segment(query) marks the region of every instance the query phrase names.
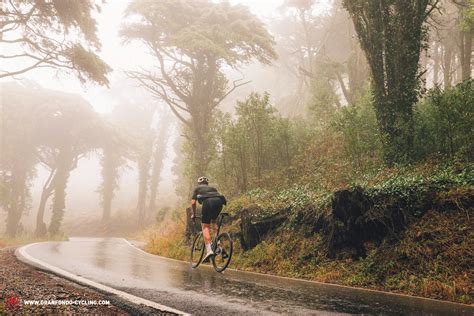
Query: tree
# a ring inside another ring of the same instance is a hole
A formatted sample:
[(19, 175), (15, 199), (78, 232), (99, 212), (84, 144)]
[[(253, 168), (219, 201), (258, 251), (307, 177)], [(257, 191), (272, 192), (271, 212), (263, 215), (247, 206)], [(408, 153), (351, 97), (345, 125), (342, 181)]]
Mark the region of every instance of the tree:
[(3, 83), (0, 86), (2, 92), (0, 110), (1, 133), (0, 154), (0, 185), (1, 191), (0, 202), (0, 206), (6, 213), (6, 234), (11, 237), (16, 236), (19, 232), (22, 215), (29, 210), (30, 206), (29, 202), (30, 194), (31, 180), (36, 176), (35, 167), (37, 162), (35, 148), (37, 143), (38, 115), (41, 111), (35, 107), (37, 96), (37, 89), (30, 89), (33, 87), (25, 87), (15, 83)]
[(293, 111), (302, 104), (306, 105), (311, 97), (311, 91), (314, 87), (314, 81), (328, 81), (336, 96), (338, 104), (346, 103), (352, 105), (362, 96), (368, 80), (368, 66), (356, 38), (353, 24), (350, 20), (347, 11), (342, 8), (341, 0), (332, 1), (332, 5), (329, 14), (323, 14), (318, 9), (318, 2), (311, 0), (285, 0), (282, 7), (284, 15), (282, 19), (274, 24), (274, 32), (278, 38), (280, 54), (285, 57), (280, 59), (283, 64), (289, 68), (299, 83), (299, 90), (294, 97), (297, 101), (293, 107)]
[[(164, 148), (156, 148), (156, 144), (159, 133), (156, 128), (156, 123), (157, 104), (154, 102), (150, 102), (150, 98), (145, 97), (140, 99), (135, 98), (133, 102), (124, 103), (119, 105), (114, 108), (113, 117), (113, 122), (119, 126), (127, 126), (124, 130), (128, 144), (125, 146), (127, 151), (127, 158), (136, 163), (138, 174), (138, 191), (136, 213), (137, 211), (137, 223), (141, 228), (145, 225), (150, 214), (147, 207), (148, 198), (152, 192), (153, 173), (159, 178), (157, 171), (153, 172), (153, 165), (158, 163), (153, 159), (158, 154), (153, 150), (161, 150)], [(166, 115), (159, 122), (161, 126)]]
[[(291, 43), (291, 47), (292, 55), (297, 58), (296, 70), (295, 74), (307, 88), (311, 83), (311, 79), (314, 74), (314, 63), (323, 46), (327, 39), (327, 34), (318, 33), (318, 24), (313, 12), (313, 6), (316, 0), (285, 0), (282, 7), (284, 9), (291, 12), (296, 23), (297, 24), (289, 29), (293, 30), (290, 34), (286, 34), (285, 42)], [(285, 28), (284, 32), (288, 31), (287, 26)]]
[(87, 102), (80, 97), (76, 95), (41, 89), (39, 94), (35, 101), (35, 106), (43, 109), (38, 119), (37, 137), (38, 141), (36, 147), (37, 159), (51, 172), (44, 184), (37, 215), (36, 228), (36, 235), (43, 236), (47, 233), (43, 217), (48, 200), (51, 196), (53, 197), (51, 221), (48, 230), (51, 236), (59, 233), (65, 209), (67, 185), (71, 171), (75, 169), (80, 159), (90, 151), (99, 148), (103, 134), (102, 122)]
[(469, 78), (471, 66), (472, 32), (469, 37), (469, 24), (464, 23), (464, 13), (468, 11), (464, 6), (465, 1), (457, 0), (441, 0), (439, 4), (439, 9), (432, 14), (431, 19), (430, 38), (433, 38), (432, 51), (432, 58), (434, 59), (433, 72), (433, 83), (436, 84), (440, 83), (439, 76), (440, 69), (442, 72), (442, 82), (445, 89), (450, 88), (453, 84)]
[(160, 180), (160, 178), (166, 151), (166, 146), (169, 134), (170, 126), (170, 121), (168, 116), (163, 116), (160, 120), (159, 124), (159, 128), (156, 134), (153, 146), (152, 162), (150, 178), (149, 189), (149, 197), (148, 210), (150, 214), (154, 214), (157, 210), (156, 209), (156, 205), (158, 193), (158, 187)]
[(291, 119), (280, 117), (270, 102), (269, 94), (252, 93), (244, 100), (237, 103), (235, 120), (229, 114), (217, 113), (213, 128), (213, 158), (210, 165), (210, 175), (223, 191), (230, 195), (244, 192), (252, 188), (259, 188), (286, 183), (288, 179), (292, 177), (291, 170), (293, 159), (307, 142), (308, 138), (306, 134), (308, 130), (306, 124), (301, 120)]
[(32, 0), (13, 0), (9, 1), (2, 1), (0, 25), (1, 29), (0, 42), (2, 46), (2, 52), (0, 56), (4, 69), (0, 69), (0, 78), (11, 77), (39, 68), (54, 68), (74, 72), (81, 82), (90, 81), (103, 85), (108, 85), (107, 74), (112, 70), (94, 51), (100, 50), (100, 44), (97, 34), (96, 22), (92, 15), (94, 11), (100, 11), (100, 6), (91, 0), (73, 0), (54, 1)]
[(471, 62), (472, 58), (472, 45), (474, 33), (474, 0), (452, 0), (456, 5), (458, 9), (458, 17), (459, 39), (459, 43), (461, 70), (462, 76), (461, 78), (463, 81), (471, 78), (472, 66)]
[(379, 127), (384, 140), (384, 159), (388, 165), (409, 160), (412, 156), (413, 136), (413, 106), (417, 100), (420, 74), (418, 68), (421, 50), (423, 49), (426, 38), (425, 22), (436, 5), (438, 1), (424, 0), (417, 1), (401, 0), (384, 1), (380, 0), (372, 1), (359, 0), (355, 1), (344, 0), (343, 4), (350, 14), (370, 68), (373, 82), (374, 105)]
[(206, 172), (209, 159), (209, 132), (213, 112), (225, 97), (237, 88), (246, 83), (236, 79), (230, 86), (224, 72), (224, 67), (239, 68), (255, 59), (267, 65), (276, 55), (273, 48), (274, 42), (262, 23), (242, 5), (231, 5), (227, 2), (216, 3), (209, 1), (183, 1), (165, 0), (157, 1), (135, 0), (128, 6), (127, 13), (129, 19), (120, 32), (127, 41), (136, 40), (144, 43), (158, 63), (155, 71), (143, 69), (129, 72), (130, 76), (138, 81), (159, 99), (163, 100), (186, 128), (188, 140), (191, 144), (193, 156), (187, 158), (196, 162), (190, 176), (193, 178)]
[(253, 158), (255, 169), (255, 175), (258, 183), (260, 181), (262, 176), (262, 172), (267, 158), (265, 154), (268, 139), (268, 135), (271, 131), (270, 126), (275, 111), (269, 102), (269, 95), (266, 93), (262, 96), (253, 92), (244, 102), (238, 102), (236, 112), (239, 117), (239, 121), (247, 135), (247, 139), (250, 146), (250, 152)]
[(74, 168), (80, 156), (94, 146), (96, 138), (102, 134), (95, 131), (98, 123), (89, 104), (77, 96), (44, 89), (38, 86), (24, 86), (14, 83), (7, 83), (1, 85), (2, 91), (2, 137), (0, 161), (0, 170), (2, 193), (1, 205), (7, 212), (7, 234), (13, 237), (17, 234), (21, 217), (29, 208), (29, 190), (31, 181), (35, 175), (35, 166), (40, 162), (51, 171), (45, 182), (37, 215), (37, 224), (36, 233), (42, 237), (46, 233), (46, 225), (43, 219), (48, 199), (54, 194), (52, 233), (58, 232), (64, 210), (66, 186), (70, 171)]
[(105, 134), (101, 145), (102, 149), (101, 164), (101, 168), (102, 182), (98, 190), (100, 194), (102, 209), (102, 220), (105, 226), (107, 230), (112, 210), (112, 201), (119, 184), (120, 174), (120, 170), (125, 164), (131, 148), (130, 142), (126, 133), (113, 122), (108, 121), (105, 125)]

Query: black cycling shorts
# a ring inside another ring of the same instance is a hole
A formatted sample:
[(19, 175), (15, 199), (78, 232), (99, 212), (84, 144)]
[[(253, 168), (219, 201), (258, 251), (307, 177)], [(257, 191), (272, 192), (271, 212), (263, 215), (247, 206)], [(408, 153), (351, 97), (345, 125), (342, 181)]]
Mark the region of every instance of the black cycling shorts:
[(218, 216), (222, 210), (223, 206), (223, 202), (221, 198), (219, 197), (214, 197), (210, 198), (206, 198), (203, 202), (202, 207), (202, 215), (201, 219), (203, 224), (210, 224), (211, 220), (215, 220)]

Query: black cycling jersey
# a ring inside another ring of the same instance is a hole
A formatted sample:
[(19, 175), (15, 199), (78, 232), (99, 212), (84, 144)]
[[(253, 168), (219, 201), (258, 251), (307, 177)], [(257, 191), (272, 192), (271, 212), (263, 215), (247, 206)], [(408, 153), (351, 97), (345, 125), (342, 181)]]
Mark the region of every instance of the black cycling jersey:
[(213, 187), (207, 185), (201, 184), (203, 185), (199, 185), (193, 190), (192, 199), (197, 200), (201, 203), (202, 203), (202, 198), (204, 198), (214, 196), (218, 193), (217, 189)]
[(211, 221), (216, 219), (220, 213), (223, 207), (226, 203), (225, 197), (219, 193), (216, 188), (206, 185), (199, 185), (193, 190), (192, 199), (196, 200), (203, 205), (202, 210), (202, 223), (206, 224), (210, 224)]

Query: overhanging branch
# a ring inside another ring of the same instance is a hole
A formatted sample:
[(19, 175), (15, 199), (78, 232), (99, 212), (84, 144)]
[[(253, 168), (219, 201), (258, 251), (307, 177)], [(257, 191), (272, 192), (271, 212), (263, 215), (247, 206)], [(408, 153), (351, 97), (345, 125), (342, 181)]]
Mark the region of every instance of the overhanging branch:
[(243, 77), (242, 79), (238, 79), (233, 81), (233, 86), (211, 106), (211, 110), (212, 109), (216, 107), (230, 94), (236, 89), (251, 82), (252, 81), (248, 81), (239, 83), (238, 82), (243, 80)]

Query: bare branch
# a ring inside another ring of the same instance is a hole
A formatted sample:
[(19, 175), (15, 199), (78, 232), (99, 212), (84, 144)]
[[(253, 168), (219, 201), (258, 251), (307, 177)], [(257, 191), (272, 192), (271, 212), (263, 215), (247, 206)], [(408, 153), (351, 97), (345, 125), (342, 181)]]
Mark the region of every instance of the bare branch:
[[(126, 72), (127, 76), (138, 81), (144, 87), (148, 90), (154, 95), (160, 99), (166, 102), (172, 111), (178, 118), (182, 122), (190, 128), (190, 123), (178, 112), (176, 108), (183, 110), (189, 113), (189, 111), (180, 105), (172, 98), (168, 95), (165, 88), (164, 88), (162, 83), (158, 82), (158, 80), (153, 80), (153, 77), (150, 75), (148, 76), (142, 73), (136, 72)], [(147, 81), (153, 82), (153, 85), (149, 84)], [(160, 90), (156, 89), (159, 88)]]
[(241, 79), (238, 79), (233, 81), (233, 85), (231, 89), (230, 89), (214, 103), (211, 107), (211, 109), (215, 108), (216, 107), (230, 94), (236, 89), (251, 82), (252, 81), (241, 82), (243, 83), (236, 83), (243, 80), (244, 78)]
[(166, 81), (168, 86), (169, 86), (178, 97), (186, 103), (190, 102), (190, 97), (189, 95), (185, 95), (182, 91), (179, 90), (176, 84), (169, 76), (166, 72), (165, 68), (164, 59), (160, 52), (159, 48), (154, 45), (155, 44), (150, 44), (150, 46), (153, 50), (160, 64), (160, 70), (161, 74)]
[(9, 76), (13, 76), (24, 73), (37, 67), (45, 61), (41, 60), (30, 66), (20, 70), (12, 72), (6, 72), (2, 74), (0, 74), (0, 78), (8, 77)]

